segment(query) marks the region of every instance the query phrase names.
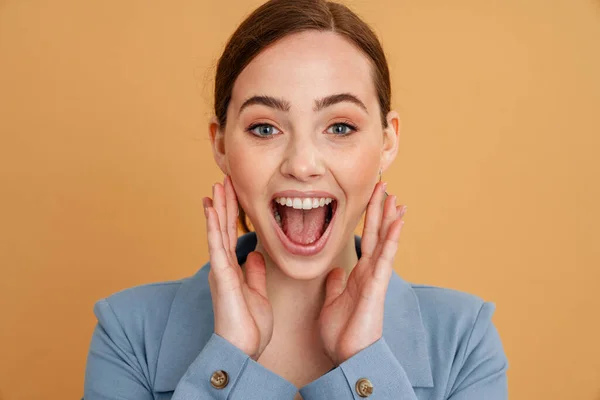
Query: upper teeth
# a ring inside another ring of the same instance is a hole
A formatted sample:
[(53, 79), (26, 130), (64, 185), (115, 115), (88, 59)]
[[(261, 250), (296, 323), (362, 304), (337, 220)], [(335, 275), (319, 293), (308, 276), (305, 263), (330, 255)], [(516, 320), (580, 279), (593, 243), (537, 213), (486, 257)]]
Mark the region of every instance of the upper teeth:
[(296, 209), (304, 209), (306, 210), (321, 207), (329, 204), (334, 200), (331, 198), (297, 198), (283, 197), (279, 197), (274, 200), (279, 204)]

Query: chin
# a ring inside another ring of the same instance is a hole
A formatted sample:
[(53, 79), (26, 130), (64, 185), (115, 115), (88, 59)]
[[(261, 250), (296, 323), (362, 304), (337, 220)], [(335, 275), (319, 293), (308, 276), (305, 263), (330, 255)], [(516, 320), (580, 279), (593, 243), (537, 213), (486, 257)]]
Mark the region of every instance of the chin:
[(320, 277), (329, 272), (329, 268), (333, 262), (333, 256), (326, 256), (309, 258), (303, 257), (289, 257), (289, 255), (283, 255), (279, 253), (273, 260), (275, 263), (283, 273), (291, 278), (298, 280), (312, 280)]

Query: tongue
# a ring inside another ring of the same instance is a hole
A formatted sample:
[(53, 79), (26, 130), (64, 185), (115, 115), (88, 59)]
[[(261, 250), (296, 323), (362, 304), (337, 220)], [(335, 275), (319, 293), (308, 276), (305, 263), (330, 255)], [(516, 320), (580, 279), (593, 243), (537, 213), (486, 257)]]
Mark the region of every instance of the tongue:
[(279, 207), (279, 213), (281, 217), (282, 225), (282, 230), (291, 241), (302, 244), (310, 244), (318, 240), (321, 236), (324, 230), (325, 220), (327, 211), (327, 207), (320, 207), (308, 210), (296, 209), (285, 207)]

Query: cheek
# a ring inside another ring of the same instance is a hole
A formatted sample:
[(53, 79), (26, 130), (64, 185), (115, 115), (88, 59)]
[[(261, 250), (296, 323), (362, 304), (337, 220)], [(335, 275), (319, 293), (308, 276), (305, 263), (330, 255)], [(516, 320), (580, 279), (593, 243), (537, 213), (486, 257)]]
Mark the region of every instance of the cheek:
[(380, 156), (380, 147), (365, 144), (358, 147), (348, 154), (342, 157), (338, 157), (338, 179), (349, 200), (356, 205), (366, 206), (367, 203), (371, 196), (373, 187), (379, 176)]
[(232, 140), (230, 143), (226, 142), (226, 155), (230, 173), (236, 192), (239, 202), (249, 216), (253, 216), (252, 206), (256, 201), (261, 202), (264, 195), (264, 189), (267, 185), (272, 173), (273, 168), (269, 163), (269, 157), (266, 157), (261, 151), (239, 141)]
[(348, 229), (353, 230), (358, 226), (365, 211), (373, 192), (374, 187), (379, 178), (380, 152), (379, 148), (364, 146), (352, 157), (345, 157), (339, 164), (339, 172), (336, 177), (337, 180), (345, 194), (346, 198), (345, 218), (348, 224)]

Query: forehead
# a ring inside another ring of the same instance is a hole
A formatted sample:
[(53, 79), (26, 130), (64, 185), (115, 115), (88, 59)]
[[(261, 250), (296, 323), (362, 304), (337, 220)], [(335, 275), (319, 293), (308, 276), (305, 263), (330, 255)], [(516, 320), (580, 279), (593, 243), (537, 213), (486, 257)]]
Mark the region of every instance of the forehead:
[(353, 44), (339, 34), (333, 32), (307, 31), (290, 35), (266, 48), (253, 59), (237, 78), (233, 88), (231, 102), (233, 107), (238, 107), (247, 98), (254, 95), (267, 95), (279, 97), (290, 101), (292, 108), (303, 107), (312, 107), (314, 99), (338, 93), (351, 93), (358, 96), (370, 109), (376, 101), (376, 94), (372, 76), (372, 66), (369, 58)]

